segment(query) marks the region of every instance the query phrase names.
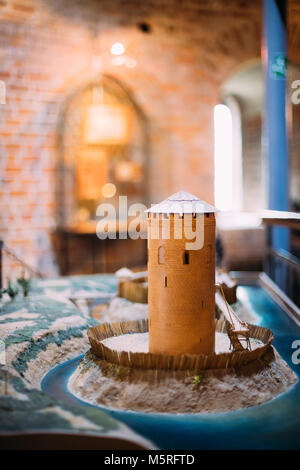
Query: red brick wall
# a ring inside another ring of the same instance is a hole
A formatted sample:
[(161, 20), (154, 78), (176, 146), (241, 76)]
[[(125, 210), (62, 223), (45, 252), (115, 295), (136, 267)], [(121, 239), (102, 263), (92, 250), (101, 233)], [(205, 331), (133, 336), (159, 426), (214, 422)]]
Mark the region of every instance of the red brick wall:
[[(148, 118), (150, 145), (150, 184), (151, 200), (155, 202), (180, 189), (185, 189), (195, 193), (209, 202), (213, 203), (213, 106), (218, 102), (221, 83), (239, 63), (260, 55), (260, 2), (220, 1), (178, 0), (110, 0), (73, 2), (69, 0), (8, 0), (0, 3), (0, 79), (5, 81), (7, 89), (7, 103), (0, 108), (0, 127), (1, 149), (0, 172), (0, 237), (32, 266), (53, 275), (56, 269), (49, 236), (55, 225), (55, 187), (57, 150), (58, 116), (68, 96), (80, 86), (87, 84), (93, 78), (90, 66), (93, 33), (103, 56), (103, 71), (121, 80), (130, 91)], [(137, 61), (136, 68), (112, 66), (110, 48), (115, 41), (122, 41), (126, 49), (126, 54)], [(142, 21), (147, 21), (152, 29), (149, 33), (142, 32), (136, 25)], [(5, 275), (12, 272), (6, 260)]]

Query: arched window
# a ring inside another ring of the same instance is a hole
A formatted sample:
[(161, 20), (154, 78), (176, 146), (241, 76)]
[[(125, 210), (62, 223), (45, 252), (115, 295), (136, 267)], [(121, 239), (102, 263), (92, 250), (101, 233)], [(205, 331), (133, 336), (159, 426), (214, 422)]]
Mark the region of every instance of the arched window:
[(215, 133), (215, 204), (218, 209), (230, 211), (254, 211), (265, 208), (266, 198), (265, 161), (263, 157), (264, 148), (261, 140), (262, 126), (262, 120), (264, 105), (264, 77), (260, 59), (242, 62), (223, 83), (220, 90), (220, 104), (215, 107), (214, 111)]
[(160, 246), (158, 250), (158, 263), (161, 264), (165, 264), (165, 248), (162, 246)]
[(232, 157), (232, 115), (229, 107), (222, 104), (217, 104), (214, 109), (214, 121), (215, 143), (215, 203), (217, 208), (223, 210), (232, 210), (232, 203), (233, 199), (232, 190), (232, 168), (233, 164)]

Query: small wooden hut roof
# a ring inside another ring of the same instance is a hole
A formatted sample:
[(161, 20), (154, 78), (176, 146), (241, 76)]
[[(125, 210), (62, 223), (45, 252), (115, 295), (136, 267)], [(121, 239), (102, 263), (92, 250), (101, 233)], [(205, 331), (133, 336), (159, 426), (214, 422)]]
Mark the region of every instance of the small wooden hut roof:
[(161, 202), (149, 208), (146, 212), (150, 213), (173, 214), (183, 214), (212, 213), (216, 212), (215, 208), (209, 204), (195, 196), (190, 193), (183, 191), (179, 191)]

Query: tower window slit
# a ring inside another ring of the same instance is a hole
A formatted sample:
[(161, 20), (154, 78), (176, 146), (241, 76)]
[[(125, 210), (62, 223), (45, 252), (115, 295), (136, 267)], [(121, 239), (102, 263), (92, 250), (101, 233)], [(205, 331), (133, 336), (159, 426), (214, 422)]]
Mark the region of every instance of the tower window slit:
[(189, 264), (190, 260), (189, 253), (190, 252), (186, 251), (184, 253), (184, 263), (185, 265)]
[(164, 280), (164, 284), (166, 288), (167, 286), (167, 276), (165, 276)]

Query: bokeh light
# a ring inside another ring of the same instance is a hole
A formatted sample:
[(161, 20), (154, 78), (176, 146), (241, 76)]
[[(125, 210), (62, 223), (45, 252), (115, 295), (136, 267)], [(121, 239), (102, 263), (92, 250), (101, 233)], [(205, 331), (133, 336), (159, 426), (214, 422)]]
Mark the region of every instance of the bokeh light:
[(116, 193), (116, 186), (112, 183), (106, 183), (102, 188), (102, 194), (105, 198), (109, 198), (113, 197)]

